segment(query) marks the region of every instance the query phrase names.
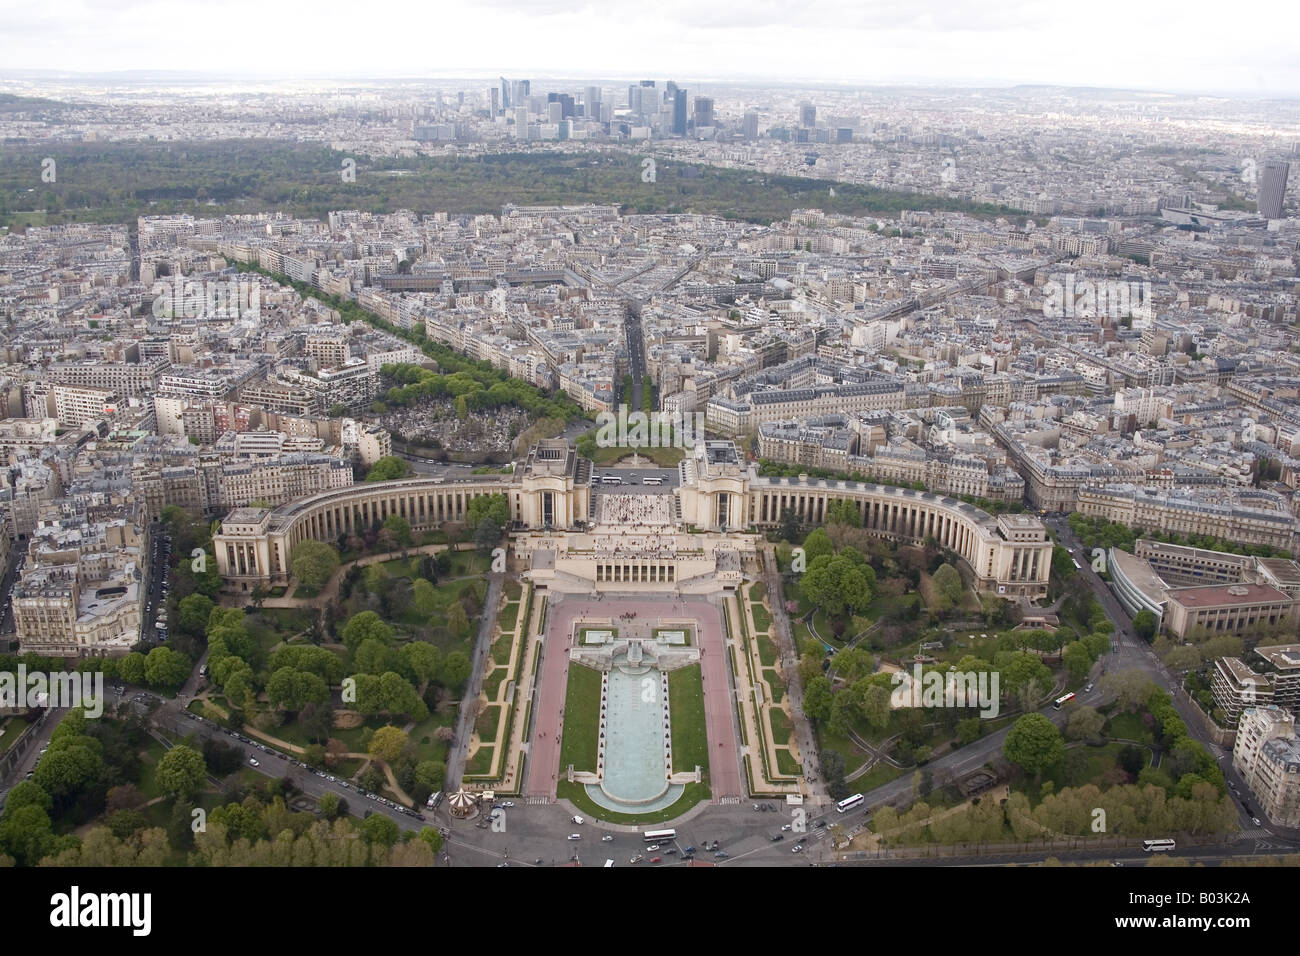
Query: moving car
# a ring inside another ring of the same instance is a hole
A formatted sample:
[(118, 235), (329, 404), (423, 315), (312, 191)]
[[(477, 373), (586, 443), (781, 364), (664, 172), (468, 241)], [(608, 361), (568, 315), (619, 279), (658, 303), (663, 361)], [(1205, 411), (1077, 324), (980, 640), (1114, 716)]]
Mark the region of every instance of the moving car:
[(570, 841), (576, 841), (581, 840), (581, 834), (575, 833), (569, 835), (567, 839)]
[(259, 762), (256, 758), (250, 757), (248, 761), (249, 765), (255, 768), (260, 766)]

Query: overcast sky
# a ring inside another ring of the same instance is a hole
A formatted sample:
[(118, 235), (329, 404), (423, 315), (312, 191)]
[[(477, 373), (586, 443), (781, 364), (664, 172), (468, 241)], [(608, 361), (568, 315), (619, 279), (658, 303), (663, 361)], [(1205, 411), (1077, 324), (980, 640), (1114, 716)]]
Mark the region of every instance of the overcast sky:
[(1038, 83), (1275, 95), (1300, 95), (1300, 4), (1284, 0), (1214, 5), (1188, 0), (991, 0), (900, 0), (894, 4), (868, 0), (476, 0), (379, 0), (204, 0), (0, 0), (0, 68), (84, 71), (179, 70), (226, 74), (360, 77), (486, 75), (675, 78), (684, 83), (715, 79), (864, 83)]

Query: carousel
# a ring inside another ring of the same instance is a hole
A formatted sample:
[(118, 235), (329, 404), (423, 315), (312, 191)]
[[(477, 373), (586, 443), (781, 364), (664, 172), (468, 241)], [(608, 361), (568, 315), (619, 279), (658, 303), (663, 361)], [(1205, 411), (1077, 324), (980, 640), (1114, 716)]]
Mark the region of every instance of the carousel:
[(478, 801), (475, 795), (467, 791), (462, 787), (448, 797), (447, 802), (451, 816), (459, 818), (466, 818), (472, 815), (477, 809)]

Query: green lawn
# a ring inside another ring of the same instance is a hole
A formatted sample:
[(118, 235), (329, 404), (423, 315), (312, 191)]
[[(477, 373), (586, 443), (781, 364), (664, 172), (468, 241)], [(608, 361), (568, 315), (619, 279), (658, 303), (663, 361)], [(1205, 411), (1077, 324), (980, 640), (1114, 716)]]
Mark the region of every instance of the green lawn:
[(777, 649), (774, 641), (768, 635), (759, 635), (756, 639), (759, 656), (762, 666), (767, 667), (774, 666), (777, 658)]
[(708, 768), (708, 751), (701, 669), (700, 664), (693, 664), (669, 672), (669, 700), (673, 750), (673, 772), (690, 772), (697, 766)]
[(783, 679), (778, 675), (777, 671), (775, 669), (767, 671), (764, 675), (770, 684), (772, 695), (772, 699), (775, 704), (780, 704), (784, 698), (786, 688)]
[(1135, 740), (1150, 743), (1154, 740), (1152, 732), (1144, 724), (1140, 715), (1132, 713), (1121, 713), (1112, 717), (1106, 730), (1108, 737)]
[(419, 760), (433, 760), (445, 762), (449, 751), (449, 742), (439, 741), (435, 735), (438, 727), (454, 727), (457, 717), (455, 710), (444, 713), (433, 713), (409, 732), (410, 741), (416, 749)]
[(464, 774), (468, 777), (482, 776), (490, 773), (495, 755), (495, 747), (490, 745), (480, 747), (466, 763)]
[(765, 582), (759, 581), (750, 585), (749, 592), (749, 596), (752, 601), (761, 601), (766, 595), (766, 586)]
[(798, 775), (802, 773), (802, 768), (800, 763), (793, 758), (789, 751), (782, 749), (776, 750), (778, 772), (783, 774)]
[(814, 613), (813, 624), (817, 633), (823, 639), (834, 646), (840, 647), (845, 643), (842, 639), (835, 637), (831, 627), (831, 620), (824, 610), (820, 608)]
[(249, 624), (261, 623), (270, 629), (284, 635), (291, 635), (307, 630), (316, 614), (312, 609), (300, 608), (264, 608), (251, 614)]
[(867, 759), (867, 755), (857, 748), (848, 738), (836, 736), (830, 733), (829, 729), (823, 726), (818, 728), (819, 746), (821, 750), (839, 753), (843, 757), (845, 766), (845, 775), (850, 774), (863, 765)]
[(763, 632), (767, 631), (771, 628), (772, 620), (770, 615), (765, 607), (759, 603), (752, 603), (751, 608), (755, 626), (758, 631)]
[(158, 763), (166, 752), (166, 748), (154, 738), (150, 737), (146, 745), (141, 752), (142, 766), (138, 788), (147, 798), (152, 799), (163, 795), (156, 782), (156, 769)]
[(847, 784), (854, 793), (865, 793), (875, 788), (883, 785), (903, 775), (906, 771), (900, 770), (882, 761), (861, 777)]
[(787, 600), (796, 602), (797, 606), (795, 616), (802, 617), (813, 609), (813, 604), (802, 593), (797, 580), (790, 580), (785, 585), (785, 593)]
[(510, 602), (504, 606), (498, 616), (498, 626), (501, 631), (513, 631), (519, 610), (519, 606), (518, 602)]
[(643, 447), (635, 449), (624, 446), (596, 447), (592, 459), (596, 466), (610, 466), (620, 459), (631, 455), (634, 451), (644, 459), (651, 459), (659, 468), (671, 468), (676, 466), (684, 456), (683, 449), (672, 447)]
[(563, 736), (561, 748), (560, 773), (566, 773), (568, 765), (573, 765), (575, 770), (594, 772), (597, 764), (601, 675), (599, 671), (577, 664), (571, 664), (568, 670), (568, 679), (564, 709)]
[(3, 732), (0, 732), (0, 754), (5, 753), (25, 730), (28, 725), (22, 717), (12, 717), (3, 723)]
[(697, 804), (711, 799), (711, 791), (707, 784), (687, 784), (684, 788), (682, 795), (675, 803), (665, 809), (643, 814), (626, 814), (613, 812), (596, 804), (587, 796), (584, 785), (560, 779), (557, 788), (557, 797), (568, 800), (587, 817), (594, 821), (634, 825), (661, 823), (675, 819)]
[[(1103, 789), (1110, 785), (1106, 778), (1117, 765), (1119, 752), (1127, 745), (1118, 743), (1112, 743), (1099, 747), (1084, 746), (1070, 749), (1079, 751), (1087, 755), (1087, 767), (1084, 779), (1067, 781), (1064, 766), (1064, 760), (1043, 773), (1043, 781), (1052, 780), (1058, 793), (1067, 786), (1076, 787), (1091, 783)], [(1067, 749), (1067, 756), (1071, 751)], [(1041, 787), (1037, 788), (1041, 792)]]
[(788, 744), (791, 731), (791, 725), (790, 720), (783, 711), (773, 708), (769, 710), (772, 729), (773, 744), (782, 745)]
[(450, 571), (448, 577), (475, 577), (485, 574), (490, 570), (491, 562), (491, 556), (481, 554), (475, 550), (450, 552)]
[(810, 650), (820, 657), (825, 654), (825, 646), (813, 638), (807, 624), (802, 621), (794, 621), (792, 628), (797, 650), (801, 656)]
[(877, 621), (888, 612), (896, 612), (906, 607), (919, 605), (921, 600), (920, 595), (913, 592), (897, 597), (891, 597), (883, 595), (877, 595), (865, 609), (864, 616)]
[(494, 742), (500, 713), (500, 707), (493, 705), (485, 706), (476, 720), (474, 730), (483, 742)]
[(495, 663), (502, 665), (508, 665), (510, 661), (510, 652), (514, 641), (514, 637), (512, 633), (507, 633), (502, 635), (493, 642), (490, 648), (490, 654)]

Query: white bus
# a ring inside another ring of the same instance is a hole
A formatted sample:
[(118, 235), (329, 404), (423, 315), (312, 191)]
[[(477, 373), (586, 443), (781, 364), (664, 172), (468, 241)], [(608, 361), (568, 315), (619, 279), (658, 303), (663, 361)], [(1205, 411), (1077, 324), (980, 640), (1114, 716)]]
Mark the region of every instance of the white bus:
[(610, 484), (622, 484), (622, 478), (617, 476), (607, 475), (601, 479), (603, 483)]
[(1055, 700), (1053, 705), (1055, 709), (1060, 710), (1066, 703), (1076, 700), (1076, 695), (1072, 692), (1071, 692)]
[(676, 840), (676, 833), (675, 829), (667, 829), (663, 830), (652, 830), (643, 832), (643, 840), (647, 843), (661, 843), (672, 842)]
[(1172, 839), (1162, 839), (1144, 840), (1143, 845), (1144, 852), (1160, 852), (1171, 851), (1175, 849), (1175, 841)]
[(843, 813), (861, 805), (865, 802), (864, 794), (858, 793), (852, 795), (837, 803), (836, 808), (838, 812)]
[(664, 480), (662, 477), (656, 476), (651, 476), (644, 479), (644, 483), (647, 485), (661, 485)]

